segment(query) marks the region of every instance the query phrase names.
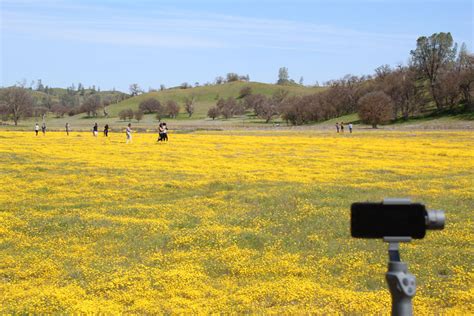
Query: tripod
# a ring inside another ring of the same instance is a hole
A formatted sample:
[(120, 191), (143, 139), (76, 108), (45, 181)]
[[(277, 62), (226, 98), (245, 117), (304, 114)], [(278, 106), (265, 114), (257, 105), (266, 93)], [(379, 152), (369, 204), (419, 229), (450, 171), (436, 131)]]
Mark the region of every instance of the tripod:
[(392, 316), (409, 316), (413, 315), (412, 299), (415, 295), (416, 291), (416, 278), (413, 274), (409, 273), (407, 263), (401, 261), (399, 250), (399, 242), (410, 242), (412, 237), (384, 237), (384, 241), (389, 243), (389, 249), (388, 251), (389, 255), (388, 270), (386, 274), (386, 278), (392, 299)]

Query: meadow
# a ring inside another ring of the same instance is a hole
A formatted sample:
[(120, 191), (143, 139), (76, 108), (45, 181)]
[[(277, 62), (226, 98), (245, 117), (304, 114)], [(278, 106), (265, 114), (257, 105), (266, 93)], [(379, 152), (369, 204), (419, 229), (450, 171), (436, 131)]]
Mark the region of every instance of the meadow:
[(414, 300), (415, 314), (474, 314), (474, 215), (474, 133), (454, 131), (369, 131), (340, 135), (323, 131), (243, 131), (171, 133), (169, 143), (156, 144), (156, 134), (134, 134), (133, 143), (126, 145), (124, 133), (112, 133), (109, 138), (76, 132), (67, 137), (64, 133), (53, 132), (35, 137), (33, 132), (1, 132), (0, 140), (0, 313), (102, 312), (115, 313), (355, 313), (386, 314), (390, 312), (390, 298), (385, 282), (387, 245), (380, 241), (350, 239), (350, 203), (357, 201), (379, 201), (385, 197), (408, 197), (447, 212), (446, 230), (428, 233), (425, 239), (401, 246), (401, 255), (417, 278), (418, 290)]

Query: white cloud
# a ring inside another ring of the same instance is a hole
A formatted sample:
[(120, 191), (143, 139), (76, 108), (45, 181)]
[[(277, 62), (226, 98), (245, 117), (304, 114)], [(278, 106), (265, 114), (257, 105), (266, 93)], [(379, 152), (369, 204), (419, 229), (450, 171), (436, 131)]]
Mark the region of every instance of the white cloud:
[(26, 1), (15, 2), (7, 0), (2, 13), (2, 33), (15, 33), (30, 37), (112, 44), (174, 48), (217, 48), (234, 47), (263, 48), (327, 52), (334, 52), (351, 47), (386, 47), (412, 44), (416, 36), (409, 34), (389, 34), (365, 32), (328, 25), (279, 19), (254, 18), (180, 10), (160, 10), (132, 11), (102, 5), (69, 3), (62, 1), (48, 1), (44, 2)]

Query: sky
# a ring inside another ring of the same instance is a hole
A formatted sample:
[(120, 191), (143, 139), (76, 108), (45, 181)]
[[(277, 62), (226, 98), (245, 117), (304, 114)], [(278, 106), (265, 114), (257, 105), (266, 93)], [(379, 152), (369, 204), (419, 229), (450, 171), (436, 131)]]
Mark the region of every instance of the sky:
[(367, 0), (355, 1), (345, 0), (241, 1), (211, 0), (203, 1), (99, 0), (95, 1), (81, 0), (72, 1), (62, 0), (0, 0), (1, 19), (0, 28), (0, 87), (41, 79), (43, 84), (55, 87), (66, 87), (80, 82), (86, 87), (94, 85), (104, 90), (116, 89), (127, 92), (130, 83), (137, 83), (144, 89), (175, 86), (185, 82), (203, 84), (231, 72), (250, 76), (251, 81), (273, 83), (277, 80), (279, 67), (288, 67), (290, 77), (298, 82), (302, 76), (306, 86), (342, 77), (347, 74), (362, 75), (372, 74), (375, 68), (384, 64), (392, 65), (406, 64), (419, 36), (427, 36), (439, 32), (450, 32), (457, 43), (465, 42), (471, 53), (473, 48), (473, 20), (474, 12), (472, 0)]

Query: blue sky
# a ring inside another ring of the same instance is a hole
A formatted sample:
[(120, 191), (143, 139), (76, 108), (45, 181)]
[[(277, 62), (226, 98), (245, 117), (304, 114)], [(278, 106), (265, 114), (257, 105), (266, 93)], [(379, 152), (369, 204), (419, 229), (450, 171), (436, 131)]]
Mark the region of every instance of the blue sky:
[(383, 0), (243, 1), (131, 1), (1, 0), (1, 69), (0, 86), (8, 86), (26, 79), (27, 83), (41, 78), (44, 84), (65, 87), (80, 82), (86, 86), (97, 85), (103, 90), (115, 88), (126, 92), (130, 83), (137, 83), (146, 90), (164, 84), (168, 87), (183, 83), (212, 82), (217, 76), (232, 72), (249, 75), (252, 81), (276, 82), (279, 67), (287, 66), (291, 78), (298, 80), (302, 76), (306, 85), (338, 78), (350, 73), (355, 75), (372, 74), (375, 68), (383, 64), (395, 65), (408, 62), (410, 49), (414, 49), (418, 36), (450, 31), (457, 43), (465, 42), (471, 52), (473, 47), (473, 1), (402, 0), (398, 1)]

